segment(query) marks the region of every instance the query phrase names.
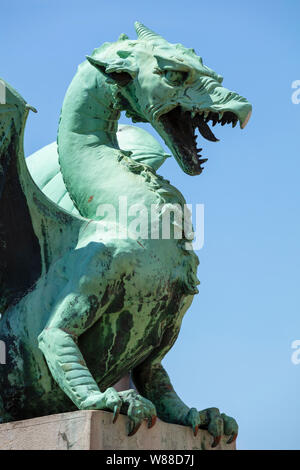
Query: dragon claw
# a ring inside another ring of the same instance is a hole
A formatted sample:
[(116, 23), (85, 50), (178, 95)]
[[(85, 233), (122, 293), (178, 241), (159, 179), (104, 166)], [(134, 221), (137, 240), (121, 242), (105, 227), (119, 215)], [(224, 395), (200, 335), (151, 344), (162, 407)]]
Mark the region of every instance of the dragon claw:
[(152, 415), (148, 420), (148, 429), (150, 429), (155, 425), (157, 417), (156, 415)]
[(227, 441), (227, 444), (231, 444), (231, 443), (235, 442), (235, 441), (237, 438), (237, 433), (233, 433)]
[(219, 444), (221, 439), (221, 435), (217, 436), (216, 437), (215, 435), (214, 440), (212, 444), (211, 447), (214, 448)]
[(236, 421), (232, 418), (223, 413), (221, 415), (224, 425), (224, 434), (228, 437), (227, 444), (231, 444), (232, 443), (236, 440), (238, 433), (238, 425)]
[(120, 406), (116, 405), (115, 404), (113, 415), (113, 424), (117, 421), (120, 411)]
[(191, 408), (186, 416), (184, 420), (184, 424), (191, 427), (193, 431), (194, 436), (196, 437), (198, 432), (199, 426), (201, 423), (198, 410), (195, 408)]
[(130, 437), (134, 435), (138, 430), (140, 427), (142, 422), (140, 420), (138, 423), (132, 422), (129, 423), (129, 430), (128, 437)]

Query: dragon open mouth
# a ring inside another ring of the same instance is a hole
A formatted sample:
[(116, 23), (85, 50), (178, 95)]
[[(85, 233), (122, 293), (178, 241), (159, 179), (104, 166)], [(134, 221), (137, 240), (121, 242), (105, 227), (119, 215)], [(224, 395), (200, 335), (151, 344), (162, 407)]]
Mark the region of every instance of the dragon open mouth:
[(214, 142), (218, 141), (207, 123), (211, 121), (213, 126), (219, 123), (223, 125), (232, 123), (234, 128), (238, 121), (236, 114), (230, 111), (221, 112), (219, 113), (207, 110), (201, 112), (193, 113), (189, 111), (185, 111), (179, 106), (178, 106), (160, 117), (160, 121), (163, 126), (166, 137), (166, 143), (174, 153), (174, 155), (180, 165), (185, 172), (191, 175), (199, 175), (203, 170), (203, 165), (207, 160), (207, 158), (202, 158), (201, 152), (203, 148), (197, 148), (197, 137), (195, 133), (197, 128), (204, 139)]

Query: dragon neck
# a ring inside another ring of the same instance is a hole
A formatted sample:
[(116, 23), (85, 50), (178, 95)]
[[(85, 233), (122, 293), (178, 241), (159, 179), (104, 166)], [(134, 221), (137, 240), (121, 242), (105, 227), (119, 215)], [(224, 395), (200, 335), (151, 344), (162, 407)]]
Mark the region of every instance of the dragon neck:
[[(60, 166), (65, 185), (72, 200), (81, 215), (90, 219), (98, 219), (97, 211), (102, 204), (112, 204), (118, 213), (120, 198), (125, 195), (129, 203), (133, 204), (138, 201), (146, 206), (168, 202), (176, 202), (185, 203), (182, 195), (164, 179), (156, 174), (156, 170), (163, 164), (167, 155), (154, 149), (152, 156), (147, 155), (147, 147), (143, 147), (140, 142), (132, 149), (127, 145), (124, 150), (120, 150), (117, 138), (118, 120), (123, 106), (118, 96), (118, 90), (115, 84), (110, 84), (104, 75), (87, 61), (79, 66), (78, 71), (70, 85), (65, 97), (62, 109), (58, 134), (58, 149)], [(134, 147), (136, 143), (129, 139), (129, 143)]]
[(116, 134), (121, 110), (114, 103), (114, 85), (109, 85), (103, 74), (87, 62), (85, 62), (79, 66), (78, 71), (70, 85), (65, 97), (61, 114), (58, 135), (58, 149), (60, 166), (64, 181), (71, 198), (82, 216), (94, 218), (99, 204), (105, 202), (105, 195), (108, 190), (112, 192), (112, 188), (107, 186), (112, 177), (117, 178), (122, 169), (119, 162), (121, 152), (119, 148)]

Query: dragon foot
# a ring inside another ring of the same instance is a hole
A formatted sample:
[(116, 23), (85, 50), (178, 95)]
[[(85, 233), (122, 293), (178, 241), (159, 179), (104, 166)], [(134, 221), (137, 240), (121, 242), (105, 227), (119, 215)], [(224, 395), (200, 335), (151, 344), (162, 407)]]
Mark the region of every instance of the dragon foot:
[(223, 434), (228, 435), (227, 445), (235, 441), (237, 437), (238, 431), (238, 425), (236, 421), (232, 418), (223, 413), (221, 415), (218, 408), (210, 408), (203, 410), (199, 412), (196, 408), (191, 408), (185, 418), (185, 425), (191, 426), (193, 428), (194, 434), (196, 437), (199, 428), (208, 430), (208, 432), (212, 435), (214, 439), (211, 447), (216, 447), (219, 443)]
[(150, 400), (144, 398), (132, 389), (124, 391), (118, 393), (122, 400), (121, 414), (127, 414), (129, 420), (127, 426), (128, 436), (132, 436), (137, 432), (141, 425), (144, 420), (146, 420), (149, 429), (155, 425), (156, 419), (156, 408)]
[(134, 435), (138, 430), (144, 420), (146, 420), (149, 429), (154, 426), (156, 419), (156, 410), (152, 402), (144, 398), (132, 389), (120, 392), (119, 393), (112, 387), (107, 389), (104, 393), (98, 392), (93, 393), (81, 404), (80, 408), (83, 409), (109, 410), (113, 412), (113, 423), (115, 423), (120, 412), (128, 416), (129, 420), (127, 426), (128, 436)]
[(112, 387), (107, 388), (105, 392), (94, 392), (89, 395), (80, 405), (80, 409), (85, 410), (93, 409), (98, 410), (108, 410), (113, 411), (114, 415), (113, 416), (113, 422), (115, 422), (120, 412), (122, 404), (122, 401), (117, 391)]

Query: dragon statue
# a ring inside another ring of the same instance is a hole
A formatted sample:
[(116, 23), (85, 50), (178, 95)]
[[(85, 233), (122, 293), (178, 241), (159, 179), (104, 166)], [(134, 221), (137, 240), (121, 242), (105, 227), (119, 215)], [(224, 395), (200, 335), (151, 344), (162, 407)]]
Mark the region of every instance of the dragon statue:
[[(131, 40), (123, 33), (115, 43), (105, 43), (94, 51), (80, 66), (66, 93), (60, 117), (57, 143), (48, 145), (25, 160), (23, 146), (24, 129), (29, 110), (35, 110), (5, 81), (6, 99), (0, 106), (0, 313), (0, 339), (6, 343), (7, 364), (0, 366), (0, 419), (5, 422), (70, 411), (92, 409), (112, 411), (114, 422), (120, 412), (128, 415), (128, 435), (134, 434), (144, 420), (152, 427), (157, 416), (167, 422), (190, 426), (196, 436), (198, 428), (207, 429), (212, 436), (212, 446), (217, 446), (223, 433), (230, 443), (237, 438), (237, 422), (214, 407), (199, 411), (184, 404), (174, 390), (161, 361), (177, 339), (183, 317), (198, 290), (197, 268), (198, 260), (185, 233), (180, 237), (150, 237), (150, 226), (147, 236), (113, 236), (104, 224), (111, 224), (121, 235), (127, 227), (119, 201), (126, 197), (128, 207), (141, 203), (146, 208), (156, 207), (156, 222), (160, 223), (164, 207), (173, 204), (182, 207), (186, 204), (180, 192), (156, 172), (168, 156), (151, 135), (136, 126), (117, 126), (121, 110), (135, 122), (149, 122), (163, 139), (183, 171), (190, 175), (200, 175), (205, 161), (197, 148), (196, 129), (206, 140), (217, 141), (207, 122), (245, 126), (251, 114), (251, 106), (247, 100), (222, 86), (222, 77), (206, 66), (193, 49), (170, 43), (137, 21), (137, 40)], [(130, 371), (135, 389), (117, 392), (113, 385)], [(99, 207), (114, 206), (116, 218), (110, 221), (111, 212), (99, 214)]]

